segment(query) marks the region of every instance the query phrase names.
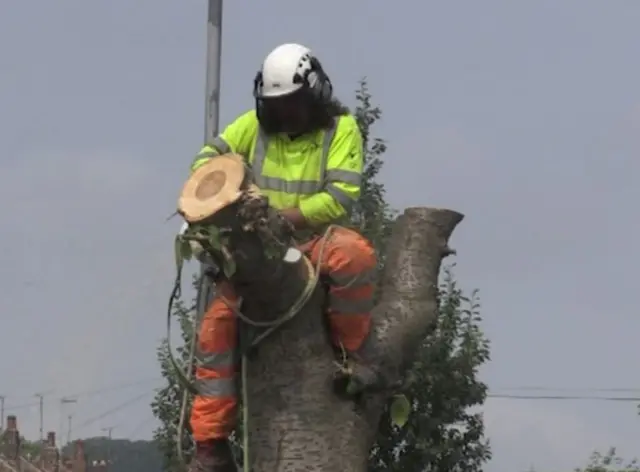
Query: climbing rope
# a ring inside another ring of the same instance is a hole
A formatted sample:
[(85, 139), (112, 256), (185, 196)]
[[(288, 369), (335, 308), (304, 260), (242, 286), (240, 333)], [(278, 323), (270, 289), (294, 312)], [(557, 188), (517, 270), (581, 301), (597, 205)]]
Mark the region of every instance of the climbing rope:
[[(193, 317), (191, 339), (186, 372), (181, 368), (174, 356), (171, 344), (171, 326), (173, 305), (181, 296), (183, 259), (176, 257), (177, 273), (174, 285), (169, 301), (167, 313), (167, 347), (169, 361), (181, 386), (185, 389), (182, 398), (178, 428), (177, 451), (179, 460), (186, 464), (183, 448), (184, 435), (189, 399), (189, 394), (198, 396), (199, 392), (192, 378), (199, 321), (197, 316)], [(222, 301), (231, 309), (237, 317), (249, 326), (267, 328), (252, 340), (249, 348), (256, 346), (281, 326), (295, 317), (312, 297), (320, 278), (321, 265), (326, 247), (332, 232), (336, 229), (337, 225), (329, 225), (323, 234), (317, 262), (314, 266), (307, 256), (303, 254), (303, 260), (308, 270), (308, 278), (307, 283), (301, 293), (289, 309), (273, 321), (263, 322), (252, 320), (242, 313), (238, 307), (222, 296)], [(248, 349), (245, 349), (242, 356), (241, 367), (242, 413), (243, 439), (243, 472), (250, 472), (249, 432), (248, 369)]]

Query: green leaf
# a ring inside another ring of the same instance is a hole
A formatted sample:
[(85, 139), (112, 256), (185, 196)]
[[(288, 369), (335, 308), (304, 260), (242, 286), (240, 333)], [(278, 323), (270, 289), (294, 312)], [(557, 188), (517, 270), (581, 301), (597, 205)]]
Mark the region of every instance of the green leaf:
[(191, 260), (193, 256), (193, 250), (189, 241), (181, 238), (181, 253), (183, 260)]
[(222, 250), (222, 243), (220, 239), (217, 234), (208, 237), (208, 242), (212, 249), (218, 251)]
[(200, 237), (205, 239), (208, 246), (212, 249), (217, 251), (221, 249), (221, 239), (220, 234), (217, 227), (213, 226), (207, 226), (199, 229), (197, 233)]
[(397, 395), (393, 397), (393, 399), (390, 408), (390, 415), (392, 424), (400, 428), (401, 428), (408, 422), (409, 416), (411, 412), (411, 405), (408, 399), (405, 395)]
[(282, 257), (282, 255), (281, 251), (277, 248), (270, 245), (267, 245), (264, 250), (265, 256), (269, 259), (276, 259)]
[(236, 270), (236, 266), (235, 261), (231, 258), (226, 258), (224, 263), (223, 266), (223, 270), (226, 278), (229, 279), (233, 276)]

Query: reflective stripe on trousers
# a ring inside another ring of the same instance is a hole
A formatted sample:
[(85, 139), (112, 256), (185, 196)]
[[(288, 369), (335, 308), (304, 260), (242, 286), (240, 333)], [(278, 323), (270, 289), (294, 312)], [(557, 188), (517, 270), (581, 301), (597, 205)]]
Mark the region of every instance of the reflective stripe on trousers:
[[(236, 374), (235, 355), (237, 339), (237, 326), (235, 315), (220, 298), (216, 298), (206, 312), (200, 325), (196, 363), (196, 384), (202, 393), (194, 398), (191, 414), (191, 424), (194, 440), (199, 441), (216, 438), (226, 438), (233, 431), (237, 412), (236, 389)], [(231, 289), (221, 284), (217, 292), (232, 302), (236, 300)]]

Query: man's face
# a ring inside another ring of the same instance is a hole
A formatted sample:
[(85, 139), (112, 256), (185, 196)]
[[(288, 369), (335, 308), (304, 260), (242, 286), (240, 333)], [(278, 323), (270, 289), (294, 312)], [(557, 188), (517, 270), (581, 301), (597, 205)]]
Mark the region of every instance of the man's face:
[(285, 96), (265, 99), (264, 105), (269, 108), (269, 113), (283, 126), (283, 132), (294, 134), (302, 132), (306, 130), (309, 120), (309, 112), (302, 94), (298, 93)]

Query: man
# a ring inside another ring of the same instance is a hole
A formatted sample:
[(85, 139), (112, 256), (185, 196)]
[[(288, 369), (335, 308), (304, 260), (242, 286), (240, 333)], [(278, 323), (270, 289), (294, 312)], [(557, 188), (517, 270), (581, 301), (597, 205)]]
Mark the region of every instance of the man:
[[(197, 155), (192, 165), (192, 171), (218, 155), (231, 152), (245, 156), (252, 169), (256, 184), (269, 199), (270, 205), (278, 210), (298, 230), (319, 234), (322, 227), (346, 218), (350, 208), (360, 195), (363, 165), (363, 142), (356, 120), (333, 96), (331, 83), (320, 63), (305, 46), (285, 43), (273, 50), (266, 58), (254, 81), (255, 108), (239, 117)], [(196, 444), (196, 454), (191, 471), (234, 471), (235, 467), (227, 440), (235, 425), (237, 405), (234, 376), (236, 370), (233, 360), (237, 337), (236, 320), (233, 313), (222, 300), (216, 298), (202, 320), (199, 337), (199, 349), (206, 355), (195, 375), (209, 393), (194, 398), (190, 424)], [(360, 350), (370, 330), (370, 313), (373, 303), (374, 277), (377, 262), (373, 246), (356, 232), (339, 227), (326, 243), (322, 261), (318, 261), (322, 237), (316, 236), (304, 245), (305, 252), (330, 280), (328, 317), (334, 343), (344, 348), (366, 373), (376, 372), (367, 368)], [(232, 289), (221, 283), (216, 292), (229, 300), (235, 300)]]

